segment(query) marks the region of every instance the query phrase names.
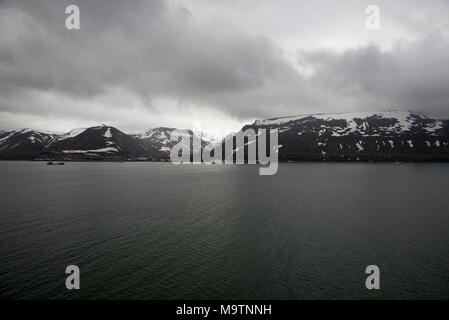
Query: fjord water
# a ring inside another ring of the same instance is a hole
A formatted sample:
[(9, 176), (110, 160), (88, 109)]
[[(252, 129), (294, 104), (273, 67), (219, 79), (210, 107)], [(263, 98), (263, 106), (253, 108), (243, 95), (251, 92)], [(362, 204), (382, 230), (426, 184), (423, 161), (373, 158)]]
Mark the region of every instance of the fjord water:
[[(276, 176), (259, 176), (257, 166), (185, 165), (176, 166), (169, 163), (68, 163), (64, 166), (47, 166), (41, 162), (0, 162), (0, 297), (19, 299), (329, 299), (410, 299), (449, 298), (449, 164), (302, 163), (281, 165)], [(79, 266), (81, 273), (81, 290), (68, 292), (65, 287), (65, 267), (71, 264)], [(381, 272), (381, 290), (368, 291), (365, 287), (365, 267), (372, 264), (379, 265)]]

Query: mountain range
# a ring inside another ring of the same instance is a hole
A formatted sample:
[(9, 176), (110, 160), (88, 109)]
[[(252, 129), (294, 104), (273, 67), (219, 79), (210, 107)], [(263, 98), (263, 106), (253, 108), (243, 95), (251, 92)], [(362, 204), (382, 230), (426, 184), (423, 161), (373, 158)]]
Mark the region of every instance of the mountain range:
[[(449, 161), (449, 120), (436, 119), (417, 113), (401, 111), (374, 111), (368, 112), (325, 114), (311, 114), (262, 120), (244, 126), (241, 130), (278, 129), (279, 135), (279, 161)], [(170, 135), (175, 128), (162, 127), (151, 129), (143, 133), (125, 133), (114, 127), (104, 125), (83, 129), (76, 129), (64, 134), (47, 133), (43, 131), (26, 129), (9, 131), (0, 130), (0, 160), (90, 160), (119, 161), (130, 160), (139, 161), (169, 161), (170, 150), (178, 141), (170, 141)], [(200, 133), (203, 147), (210, 142)], [(188, 135), (198, 134), (188, 130)]]
[(244, 126), (243, 130), (250, 128), (257, 130), (261, 128), (277, 128), (279, 133), (279, 155), (280, 161), (324, 160), (331, 161), (443, 161), (449, 160), (449, 120), (436, 119), (420, 114), (402, 111), (376, 111), (368, 112), (325, 114), (313, 114), (254, 121), (252, 125)]

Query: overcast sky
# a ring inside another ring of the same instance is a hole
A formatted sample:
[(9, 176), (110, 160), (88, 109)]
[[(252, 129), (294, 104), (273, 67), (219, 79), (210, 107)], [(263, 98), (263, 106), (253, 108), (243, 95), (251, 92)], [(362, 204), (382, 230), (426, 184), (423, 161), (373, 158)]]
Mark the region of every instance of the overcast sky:
[[(312, 113), (396, 109), (417, 111), (440, 117), (449, 117), (449, 0), (390, 0), (354, 1), (317, 0), (311, 1), (257, 0), (128, 0), (0, 0), (0, 129), (33, 128), (65, 132), (70, 129), (106, 123), (125, 131), (144, 130), (159, 126), (190, 128), (193, 121), (201, 121), (203, 128), (235, 130), (254, 119)], [(67, 30), (65, 7), (71, 4), (80, 6), (81, 30)], [(380, 8), (380, 30), (367, 30), (365, 8), (372, 3)]]

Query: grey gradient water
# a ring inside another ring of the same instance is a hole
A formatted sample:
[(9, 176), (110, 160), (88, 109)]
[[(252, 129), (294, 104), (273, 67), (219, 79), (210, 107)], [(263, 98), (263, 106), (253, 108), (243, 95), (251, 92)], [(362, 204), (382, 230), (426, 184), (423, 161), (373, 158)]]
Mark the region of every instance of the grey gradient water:
[[(449, 164), (385, 164), (323, 163), (281, 164), (276, 176), (259, 176), (257, 166), (213, 166), (173, 165), (169, 163), (68, 163), (64, 166), (48, 166), (40, 162), (0, 162), (0, 297), (20, 299), (318, 299), (322, 298), (361, 299), (379, 298), (408, 299), (449, 298)], [(65, 287), (65, 267), (70, 264), (78, 265), (81, 271), (81, 291), (68, 291)], [(377, 264), (381, 270), (381, 291), (365, 290), (365, 266)]]

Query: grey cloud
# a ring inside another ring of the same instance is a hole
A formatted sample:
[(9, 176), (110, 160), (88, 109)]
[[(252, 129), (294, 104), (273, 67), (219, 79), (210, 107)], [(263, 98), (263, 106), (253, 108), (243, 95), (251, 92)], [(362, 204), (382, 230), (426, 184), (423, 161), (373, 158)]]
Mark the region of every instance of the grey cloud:
[(301, 53), (303, 59), (313, 66), (315, 74), (310, 81), (317, 84), (324, 90), (334, 93), (336, 98), (350, 97), (355, 100), (350, 108), (370, 108), (378, 106), (390, 106), (398, 108), (432, 113), (449, 116), (449, 66), (447, 62), (449, 55), (449, 39), (438, 33), (428, 34), (423, 40), (410, 44), (397, 43), (390, 51), (382, 52), (374, 45), (345, 51), (344, 53), (337, 54), (327, 50), (321, 50)]
[[(331, 49), (299, 51), (300, 63), (315, 71), (312, 77), (304, 77), (285, 59), (284, 50), (275, 40), (267, 35), (250, 34), (221, 22), (205, 24), (198, 23), (195, 7), (160, 0), (144, 1), (69, 0), (18, 1), (6, 0), (0, 3), (0, 111), (40, 115), (75, 117), (89, 117), (89, 111), (68, 109), (66, 102), (57, 108), (32, 99), (33, 93), (38, 92), (63, 96), (70, 100), (91, 100), (100, 95), (107, 94), (111, 88), (128, 90), (139, 97), (150, 111), (155, 98), (166, 98), (207, 108), (220, 110), (237, 119), (261, 118), (309, 112), (344, 111), (387, 106), (448, 114), (448, 93), (449, 73), (446, 60), (449, 55), (448, 38), (432, 29), (427, 30), (424, 39), (413, 44), (397, 45), (385, 53), (373, 45), (355, 48), (337, 54)], [(81, 8), (81, 31), (69, 31), (64, 28), (65, 6), (76, 3)]]
[[(267, 81), (286, 82), (296, 77), (293, 70), (282, 58), (280, 50), (268, 39), (262, 36), (249, 36), (243, 33), (222, 33), (218, 36), (214, 30), (203, 30), (190, 21), (190, 16), (182, 7), (170, 9), (161, 1), (138, 1), (129, 6), (122, 2), (102, 1), (74, 1), (80, 5), (82, 26), (81, 31), (69, 32), (63, 28), (62, 12), (68, 2), (46, 1), (41, 6), (28, 2), (17, 7), (25, 13), (23, 19), (27, 29), (13, 46), (2, 43), (2, 54), (0, 60), (2, 91), (34, 89), (63, 91), (70, 95), (92, 96), (101, 92), (108, 86), (123, 86), (146, 98), (161, 95), (183, 100), (202, 101), (207, 105), (222, 94), (235, 94), (263, 87)], [(14, 1), (6, 4), (4, 10), (16, 9)]]

